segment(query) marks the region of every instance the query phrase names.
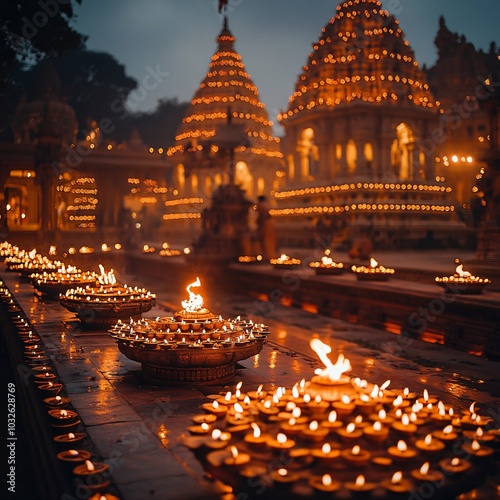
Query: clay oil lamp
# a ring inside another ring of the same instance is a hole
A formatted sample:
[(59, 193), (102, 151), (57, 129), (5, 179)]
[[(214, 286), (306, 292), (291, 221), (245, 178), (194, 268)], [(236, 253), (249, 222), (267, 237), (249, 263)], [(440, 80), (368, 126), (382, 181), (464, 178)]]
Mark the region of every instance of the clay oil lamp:
[(358, 266), (353, 265), (351, 268), (352, 272), (356, 274), (358, 280), (381, 281), (387, 281), (389, 277), (394, 275), (395, 271), (393, 268), (387, 268), (379, 264), (375, 259), (371, 258), (369, 267), (364, 265)]
[(314, 398), (306, 407), (307, 411), (311, 418), (320, 418), (325, 416), (327, 411), (330, 406), (330, 404), (322, 399), (321, 395), (317, 394)]
[(408, 437), (414, 434), (417, 430), (417, 426), (410, 422), (410, 418), (408, 414), (403, 414), (400, 421), (397, 421), (392, 424), (392, 428), (398, 433)]
[(205, 414), (200, 414), (193, 416), (192, 421), (196, 424), (200, 424), (205, 423), (210, 424), (214, 423), (217, 419), (216, 415), (212, 413), (209, 413)]
[(49, 407), (52, 409), (62, 408), (66, 408), (69, 404), (71, 400), (67, 397), (63, 397), (58, 395), (57, 396), (44, 399), (44, 403)]
[(494, 441), (495, 439), (494, 433), (490, 432), (484, 432), (483, 427), (478, 427), (475, 431), (467, 430), (463, 431), (463, 435), (467, 438), (473, 441), (474, 440), (478, 441), (481, 444), (483, 444)]
[(253, 264), (262, 263), (264, 258), (260, 254), (255, 256), (247, 255), (243, 255), (238, 257), (238, 263), (249, 264)]
[(342, 456), (345, 461), (351, 466), (358, 467), (363, 467), (367, 465), (371, 458), (371, 454), (369, 451), (361, 449), (360, 445), (355, 445), (350, 449), (346, 449), (342, 451)]
[(331, 474), (325, 474), (320, 477), (313, 476), (309, 480), (309, 484), (314, 492), (314, 497), (323, 498), (331, 498), (334, 493), (341, 487), (341, 483), (339, 481), (333, 480)]
[(62, 451), (57, 454), (58, 459), (67, 472), (71, 472), (77, 465), (82, 464), (87, 460), (89, 460), (91, 456), (90, 452), (84, 450), (70, 449), (68, 450)]
[(433, 396), (429, 395), (428, 390), (424, 389), (422, 397), (419, 398), (415, 401), (424, 405), (424, 407), (429, 408), (429, 405), (433, 405), (439, 402), (436, 396)]
[(75, 411), (64, 409), (52, 409), (48, 411), (48, 413), (51, 420), (51, 424), (54, 429), (70, 429), (79, 425), (78, 415)]
[(437, 411), (432, 412), (431, 415), (431, 419), (438, 422), (447, 423), (452, 421), (453, 413), (453, 411), (450, 407), (449, 412), (446, 411), (446, 407), (442, 401), (439, 401), (437, 405)]
[(253, 432), (245, 435), (244, 440), (250, 448), (257, 450), (261, 450), (265, 448), (267, 441), (270, 438), (262, 433), (260, 428), (257, 423), (253, 422), (250, 425), (253, 430)]
[(357, 411), (364, 416), (367, 417), (372, 413), (376, 406), (377, 402), (367, 394), (360, 394), (359, 397), (354, 400), (354, 403)]
[(228, 411), (226, 415), (226, 423), (229, 425), (238, 425), (249, 424), (254, 420), (250, 413), (245, 411), (240, 403), (236, 402)]
[(47, 384), (49, 381), (54, 382), (57, 380), (57, 376), (54, 373), (47, 371), (44, 372), (35, 374), (34, 379), (35, 383), (38, 384)]
[(230, 453), (232, 454), (224, 459), (224, 464), (229, 467), (233, 468), (234, 467), (240, 468), (249, 463), (251, 458), (249, 454), (239, 451), (235, 445), (230, 447)]
[(343, 426), (343, 423), (337, 419), (337, 411), (333, 410), (329, 412), (327, 420), (324, 420), (320, 422), (321, 427), (328, 429), (329, 431), (330, 432), (340, 428)]
[(325, 439), (329, 432), (327, 428), (320, 427), (318, 421), (314, 420), (310, 422), (309, 426), (303, 429), (301, 433), (303, 437), (311, 441), (317, 442), (322, 441)]
[(381, 484), (390, 494), (392, 498), (407, 499), (413, 487), (412, 482), (407, 479), (403, 477), (402, 471), (398, 471), (393, 474), (390, 480), (386, 479)]
[(257, 403), (257, 409), (262, 418), (266, 420), (270, 420), (270, 417), (278, 415), (279, 411), (279, 408), (273, 404), (272, 400), (268, 399), (267, 399), (263, 402)]
[(451, 445), (458, 437), (458, 433), (454, 432), (454, 428), (452, 424), (445, 426), (445, 428), (441, 430), (437, 430), (432, 432), (433, 437), (434, 437), (448, 445)]
[(60, 447), (67, 448), (72, 448), (74, 449), (76, 445), (85, 439), (85, 434), (80, 432), (71, 432), (63, 434), (57, 435), (53, 439)]
[(290, 419), (286, 421), (280, 423), (280, 429), (285, 433), (293, 435), (297, 434), (302, 433), (308, 429), (307, 424), (306, 425), (307, 419), (304, 417), (300, 417), (300, 408), (295, 408)]
[(378, 421), (383, 424), (388, 425), (389, 425), (395, 422), (395, 418), (387, 414), (386, 410), (382, 409), (376, 414), (371, 414), (369, 418), (373, 421)]
[(103, 491), (109, 486), (110, 482), (109, 478), (110, 476), (109, 466), (107, 464), (98, 462), (92, 462), (87, 459), (84, 463), (77, 466), (73, 469), (73, 473), (77, 478), (81, 480), (83, 484), (91, 490), (96, 491)]
[(270, 478), (272, 479), (275, 486), (280, 489), (286, 489), (290, 488), (298, 481), (300, 477), (297, 473), (291, 472), (285, 468), (280, 468), (269, 473)]
[(424, 455), (434, 458), (440, 455), (445, 448), (445, 443), (435, 438), (434, 439), (432, 434), (427, 434), (424, 439), (420, 439), (415, 442), (415, 447), (424, 453)]
[(387, 438), (389, 433), (389, 429), (382, 425), (381, 421), (375, 421), (372, 426), (365, 427), (363, 430), (363, 434), (365, 435), (367, 439), (380, 446)]
[(295, 446), (295, 441), (291, 439), (288, 439), (286, 435), (282, 433), (278, 433), (276, 438), (269, 438), (267, 442), (269, 447), (276, 452), (286, 451), (289, 450)]
[(331, 443), (324, 443), (320, 449), (312, 449), (311, 454), (321, 466), (325, 466), (330, 467), (333, 462), (337, 461), (341, 453), (340, 450), (332, 448)]
[(471, 456), (472, 461), (481, 461), (490, 457), (493, 455), (494, 451), (492, 448), (481, 444), (477, 440), (473, 440), (471, 444), (465, 444), (461, 447)]
[(227, 447), (232, 436), (230, 432), (224, 432), (219, 429), (214, 429), (209, 437), (204, 443), (205, 446), (213, 450), (218, 450)]
[(203, 410), (214, 415), (218, 418), (220, 418), (224, 417), (227, 413), (229, 408), (225, 405), (221, 404), (216, 400), (215, 400), (211, 403), (203, 403), (202, 406)]
[(263, 391), (263, 385), (259, 385), (256, 391), (248, 391), (247, 394), (252, 400), (260, 400), (266, 397), (267, 393), (266, 391)]
[(345, 394), (341, 396), (340, 401), (336, 401), (332, 403), (332, 406), (336, 411), (340, 419), (343, 419), (347, 417), (354, 411), (356, 407), (356, 403), (351, 401), (350, 397)]
[(342, 442), (348, 445), (355, 444), (358, 440), (363, 434), (363, 430), (357, 429), (355, 423), (351, 422), (345, 428), (341, 428), (337, 429), (337, 433), (340, 438)]
[(468, 461), (464, 459), (460, 459), (459, 457), (455, 457), (450, 459), (444, 459), (439, 462), (440, 467), (447, 476), (460, 475), (466, 472), (471, 468), (472, 464)]
[(50, 381), (46, 384), (42, 384), (37, 386), (38, 389), (44, 394), (52, 396), (56, 396), (62, 390), (63, 386), (63, 384), (59, 383), (54, 383)]
[(413, 448), (408, 447), (405, 441), (399, 440), (396, 446), (392, 446), (388, 448), (388, 453), (394, 460), (398, 462), (405, 463), (414, 459), (417, 454), (417, 450)]
[(203, 435), (207, 434), (211, 431), (211, 427), (208, 423), (204, 422), (201, 423), (201, 424), (189, 426), (187, 429), (191, 434), (196, 435)]
[(426, 483), (437, 483), (442, 484), (444, 477), (442, 473), (436, 470), (430, 470), (430, 462), (425, 462), (419, 469), (415, 469), (411, 471), (411, 475), (419, 484)]
[(456, 268), (454, 275), (445, 277), (436, 277), (435, 282), (444, 289), (454, 293), (458, 290), (462, 294), (480, 294), (487, 285), (491, 284), (491, 280), (474, 276), (469, 272), (463, 270), (463, 264), (459, 264)]
[(359, 474), (354, 482), (349, 482), (345, 483), (345, 487), (349, 490), (353, 499), (361, 500), (371, 498), (372, 492), (377, 488), (377, 484), (372, 482), (367, 482), (363, 474)]

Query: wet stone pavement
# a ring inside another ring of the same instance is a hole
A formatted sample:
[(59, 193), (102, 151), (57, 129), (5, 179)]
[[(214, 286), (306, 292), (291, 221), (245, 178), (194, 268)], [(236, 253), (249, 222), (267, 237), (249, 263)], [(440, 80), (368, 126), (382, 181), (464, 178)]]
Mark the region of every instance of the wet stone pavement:
[[(43, 301), (34, 295), (32, 286), (9, 273), (2, 273), (1, 277), (12, 291), (41, 336), (74, 407), (79, 414), (89, 436), (99, 455), (111, 464), (113, 481), (123, 500), (230, 498), (224, 485), (211, 481), (191, 451), (182, 443), (192, 416), (201, 412), (200, 407), (208, 395), (225, 389), (217, 386), (184, 387), (180, 386), (162, 387), (146, 384), (142, 378), (140, 365), (120, 353), (114, 340), (104, 331), (83, 330), (70, 312), (62, 308), (57, 301)], [(240, 315), (263, 321), (270, 326), (271, 334), (260, 354), (239, 363), (234, 382), (243, 381), (243, 390), (253, 390), (261, 383), (268, 389), (284, 386), (290, 388), (302, 378), (309, 379), (320, 364), (309, 346), (310, 338), (317, 336), (334, 348), (330, 357), (333, 361), (341, 351), (350, 359), (353, 369), (351, 374), (379, 384), (389, 379), (393, 388), (409, 387), (412, 391), (421, 392), (426, 388), (446, 403), (462, 410), (476, 400), (482, 413), (490, 413), (500, 423), (500, 363), (416, 340), (401, 346), (396, 335), (274, 304), (264, 320), (255, 313), (263, 310), (257, 300), (242, 294), (214, 293), (206, 300), (212, 312), (228, 317)], [(132, 284), (144, 286), (158, 295), (158, 305), (144, 316), (154, 317), (168, 315), (179, 308), (186, 292), (171, 289), (167, 283), (131, 277)]]

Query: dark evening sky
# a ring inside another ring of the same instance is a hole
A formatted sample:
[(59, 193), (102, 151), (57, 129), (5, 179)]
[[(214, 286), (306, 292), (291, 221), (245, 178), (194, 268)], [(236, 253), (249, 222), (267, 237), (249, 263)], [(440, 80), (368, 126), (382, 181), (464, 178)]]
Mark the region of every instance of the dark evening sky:
[[(148, 78), (150, 90), (131, 95), (129, 102), (131, 110), (149, 110), (154, 108), (158, 99), (176, 97), (181, 101), (189, 101), (207, 71), (210, 59), (216, 49), (215, 39), (222, 26), (222, 18), (217, 9), (218, 0), (83, 0), (82, 5), (76, 9), (78, 17), (75, 25), (83, 33), (89, 35), (88, 45), (90, 49), (111, 52), (140, 83), (150, 71), (156, 74), (155, 84)], [(306, 61), (312, 44), (318, 40), (321, 30), (335, 13), (338, 0), (228, 0), (229, 26), (236, 38), (236, 49), (241, 55), (247, 71), (259, 89), (261, 99), (265, 104), (272, 120), (281, 109), (285, 109), (297, 77)], [(444, 15), (449, 29), (463, 35), (477, 47), (487, 51), (491, 40), (495, 40), (499, 45), (500, 0), (382, 0), (383, 7), (396, 17), (420, 64), (432, 65), (437, 58), (433, 41), (437, 31), (439, 15)]]

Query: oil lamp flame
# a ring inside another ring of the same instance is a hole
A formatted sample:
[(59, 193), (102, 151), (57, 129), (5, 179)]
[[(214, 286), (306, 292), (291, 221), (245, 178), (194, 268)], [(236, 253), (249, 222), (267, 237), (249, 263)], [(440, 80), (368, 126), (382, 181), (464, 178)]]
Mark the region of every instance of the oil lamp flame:
[(446, 426), (443, 430), (443, 433), (446, 434), (451, 434), (449, 433), (453, 432), (453, 425), (449, 424), (451, 425)]
[(260, 437), (261, 435), (261, 431), (259, 426), (254, 422), (253, 423), (252, 421), (251, 426), (253, 429), (253, 437), (256, 439)]
[(408, 448), (406, 442), (402, 440), (399, 440), (397, 444), (397, 449), (402, 452), (408, 451), (407, 450)]
[(95, 471), (95, 467), (91, 461), (90, 460), (86, 460), (85, 462), (88, 472)]
[(74, 450), (69, 450), (68, 454), (72, 456), (78, 456), (79, 452), (78, 454), (78, 451)]
[(349, 360), (345, 358), (343, 354), (339, 354), (337, 361), (334, 365), (328, 357), (328, 355), (331, 351), (331, 347), (316, 338), (311, 340), (310, 345), (313, 350), (319, 356), (320, 360), (324, 363), (325, 367), (324, 369), (316, 369), (315, 374), (321, 377), (327, 378), (331, 381), (340, 381), (342, 374), (351, 370), (351, 365)]
[(327, 454), (329, 454), (331, 451), (331, 445), (329, 443), (325, 443), (322, 447), (322, 453)]
[(188, 285), (186, 289), (189, 295), (189, 299), (182, 301), (182, 307), (188, 312), (195, 312), (199, 311), (202, 307), (204, 302), (202, 296), (191, 291), (191, 287), (200, 287), (201, 285), (200, 279), (197, 277), (196, 281)]
[(356, 455), (355, 456), (360, 454), (361, 449), (359, 445), (355, 445), (352, 449), (351, 451), (352, 455)]
[(365, 484), (365, 479), (364, 475), (358, 475), (355, 481), (355, 485), (358, 487), (363, 487)]
[(69, 433), (68, 436), (69, 439), (75, 439), (75, 434), (73, 433)]
[(278, 433), (277, 435), (277, 439), (278, 443), (283, 444), (287, 442), (287, 438), (285, 434), (281, 433)]
[(114, 276), (114, 272), (112, 268), (107, 274), (102, 264), (99, 264), (99, 268), (101, 273), (98, 277), (98, 281), (100, 285), (115, 285), (116, 283), (116, 277)]
[(464, 278), (471, 277), (471, 273), (463, 270), (463, 264), (461, 264), (456, 267), (456, 271), (455, 271), (459, 276), (460, 277)]
[(373, 258), (370, 258), (370, 267), (372, 268), (376, 268), (378, 266), (378, 262)]
[(317, 421), (315, 420), (310, 423), (309, 428), (312, 431), (317, 431), (319, 427), (319, 425)]
[(322, 477), (322, 484), (325, 486), (331, 486), (332, 484), (332, 477), (328, 474), (324, 474)]
[(394, 473), (391, 479), (391, 481), (393, 484), (397, 484), (401, 482), (402, 478), (402, 472), (400, 471), (398, 471)]
[(424, 442), (428, 447), (432, 442), (432, 436), (431, 434), (427, 434), (425, 438), (424, 437)]
[(287, 469), (283, 468), (281, 468), (278, 470), (278, 474), (283, 477), (287, 476), (288, 472)]
[(430, 465), (429, 462), (425, 462), (421, 467), (420, 469), (420, 473), (423, 475), (427, 475), (428, 474)]
[(212, 432), (212, 436), (211, 434), (212, 439), (216, 440), (220, 438), (222, 434), (222, 431), (219, 429), (214, 429)]
[(460, 463), (460, 459), (458, 457), (454, 457), (451, 461), (451, 465), (454, 466), (458, 466)]
[(235, 459), (237, 458), (239, 453), (238, 452), (238, 448), (237, 450), (236, 446), (231, 446), (230, 449), (232, 457)]
[(480, 444), (477, 440), (473, 440), (472, 444), (471, 446), (472, 450), (477, 451), (480, 449)]

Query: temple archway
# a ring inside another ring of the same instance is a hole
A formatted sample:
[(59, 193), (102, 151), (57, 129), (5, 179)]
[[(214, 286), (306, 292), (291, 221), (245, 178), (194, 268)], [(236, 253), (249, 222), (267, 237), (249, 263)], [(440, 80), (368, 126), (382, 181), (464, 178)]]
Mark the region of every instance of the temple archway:
[(310, 175), (314, 177), (318, 172), (319, 162), (319, 151), (317, 146), (314, 141), (314, 130), (310, 127), (309, 127), (302, 130), (297, 147), (297, 151), (300, 159), (300, 175), (303, 180), (309, 179)]
[(396, 138), (392, 146), (392, 164), (396, 175), (401, 179), (405, 180), (411, 178), (413, 174), (413, 160), (412, 156), (414, 145), (414, 135), (412, 130), (406, 123), (402, 122), (396, 128)]
[(346, 149), (346, 161), (349, 173), (354, 173), (356, 169), (356, 163), (357, 157), (356, 146), (353, 140), (352, 139), (347, 142)]

